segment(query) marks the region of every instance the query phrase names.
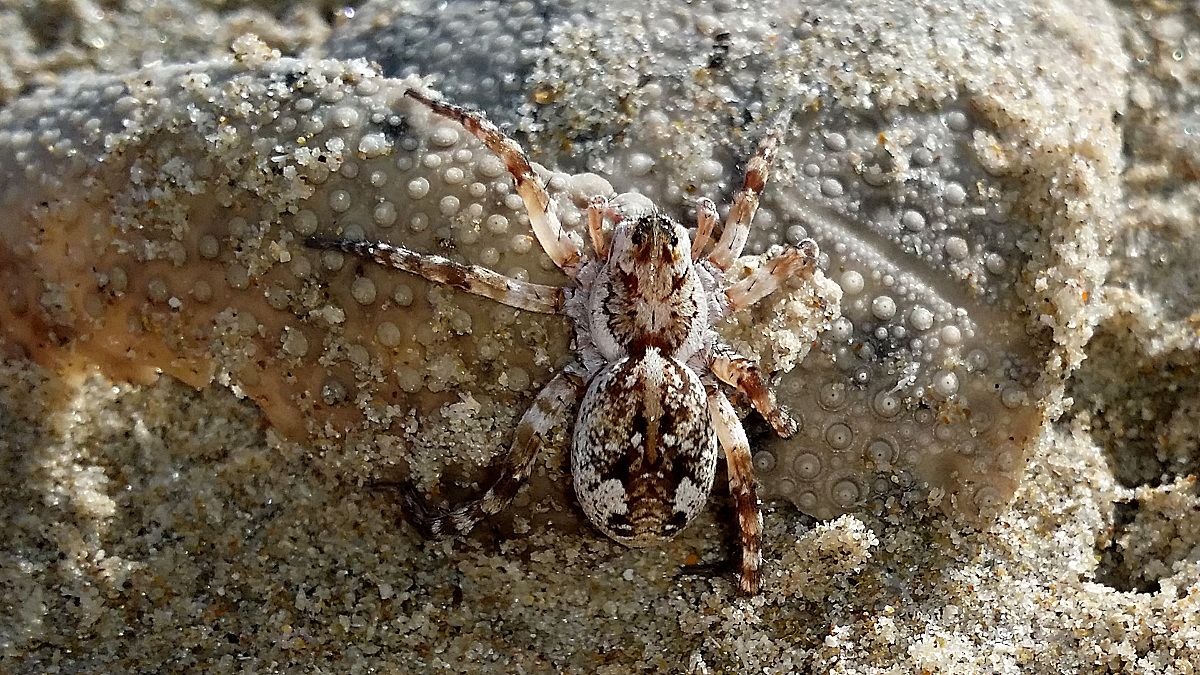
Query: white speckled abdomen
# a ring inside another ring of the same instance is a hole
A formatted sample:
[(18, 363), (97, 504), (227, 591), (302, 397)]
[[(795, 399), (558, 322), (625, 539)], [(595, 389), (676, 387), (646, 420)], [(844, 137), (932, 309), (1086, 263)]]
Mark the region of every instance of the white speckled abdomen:
[(606, 366), (593, 378), (582, 401), (574, 429), (572, 449), (572, 470), (577, 497), (587, 517), (608, 536), (630, 546), (648, 546), (674, 537), (701, 511), (713, 484), (717, 454), (716, 437), (712, 427), (706, 394), (699, 377), (686, 366), (650, 347), (642, 355), (623, 358)]

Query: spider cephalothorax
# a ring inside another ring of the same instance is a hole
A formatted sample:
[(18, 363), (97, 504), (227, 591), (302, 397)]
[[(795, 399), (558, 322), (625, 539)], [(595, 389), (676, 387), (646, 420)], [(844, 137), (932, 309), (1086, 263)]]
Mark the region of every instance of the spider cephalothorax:
[[(567, 287), (546, 286), (509, 278), (489, 270), (383, 243), (311, 238), (309, 246), (340, 249), (524, 310), (565, 315), (574, 323), (576, 358), (548, 383), (521, 420), (496, 482), (479, 498), (447, 512), (434, 512), (414, 489), (403, 490), (407, 514), (414, 525), (431, 535), (466, 531), (483, 518), (507, 507), (530, 472), (539, 447), (554, 426), (574, 414), (571, 455), (574, 486), (585, 515), (607, 535), (630, 546), (650, 545), (676, 536), (702, 509), (713, 483), (719, 447), (724, 450), (738, 518), (742, 552), (738, 589), (750, 594), (761, 586), (761, 520), (746, 434), (720, 382), (738, 389), (782, 437), (791, 436), (797, 426), (778, 404), (755, 365), (732, 350), (713, 329), (731, 311), (751, 305), (780, 287), (785, 278), (809, 279), (816, 265), (817, 247), (810, 239), (783, 251), (747, 277), (731, 284), (725, 274), (740, 255), (781, 134), (775, 127), (763, 137), (717, 242), (705, 253), (718, 216), (713, 202), (700, 199), (694, 240), (684, 227), (652, 207), (625, 214), (601, 195), (587, 206), (591, 251), (585, 252), (564, 232), (546, 192), (521, 148), (480, 115), (410, 90), (407, 95), (441, 114), (459, 122), (504, 160), (527, 210), (534, 233), (547, 254), (573, 282)], [(605, 219), (614, 222), (611, 234), (605, 232)]]

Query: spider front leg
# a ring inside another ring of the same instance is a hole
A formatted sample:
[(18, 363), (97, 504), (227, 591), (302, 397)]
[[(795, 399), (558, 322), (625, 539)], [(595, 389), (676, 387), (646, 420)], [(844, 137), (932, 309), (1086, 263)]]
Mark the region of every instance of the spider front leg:
[(721, 381), (733, 387), (748, 398), (752, 406), (771, 426), (776, 433), (783, 438), (789, 438), (797, 432), (798, 426), (783, 406), (778, 403), (773, 392), (768, 385), (756, 365), (747, 358), (739, 354), (714, 333), (711, 337), (708, 361), (709, 370)]
[(514, 439), (508, 451), (493, 468), (500, 470), (500, 475), (490, 487), (478, 498), (447, 511), (434, 510), (412, 485), (400, 487), (406, 514), (413, 525), (427, 536), (438, 537), (449, 534), (466, 533), (484, 518), (499, 513), (509, 506), (520, 487), (532, 472), (534, 462), (550, 431), (569, 416), (566, 414), (574, 410), (584, 390), (585, 377), (581, 368), (573, 364), (567, 366), (543, 388), (516, 427)]
[(748, 440), (745, 432), (729, 399), (714, 384), (708, 387), (708, 403), (714, 428), (726, 458), (730, 492), (734, 500), (741, 545), (741, 558), (739, 570), (738, 588), (741, 593), (751, 595), (760, 591), (762, 583), (762, 535), (763, 523), (757, 495)]
[(306, 246), (319, 249), (333, 249), (372, 260), (382, 265), (395, 268), (477, 295), (492, 299), (514, 308), (549, 314), (559, 313), (565, 300), (565, 288), (533, 283), (510, 278), (483, 267), (461, 264), (433, 254), (421, 254), (406, 248), (385, 243), (310, 237), (305, 240)]
[(582, 256), (580, 248), (567, 234), (556, 215), (549, 195), (538, 179), (524, 151), (516, 141), (508, 137), (481, 114), (446, 102), (434, 100), (410, 88), (405, 94), (441, 115), (456, 121), (481, 141), (504, 162), (515, 183), (518, 195), (522, 198), (535, 236), (551, 260), (569, 276), (574, 277), (578, 270)]
[(740, 256), (748, 238), (751, 223), (759, 204), (759, 197), (769, 177), (769, 170), (777, 151), (780, 141), (781, 129), (772, 129), (760, 142), (755, 156), (749, 161), (742, 188), (737, 194), (731, 207), (721, 236), (708, 258), (711, 263), (722, 270), (728, 269), (732, 262)]

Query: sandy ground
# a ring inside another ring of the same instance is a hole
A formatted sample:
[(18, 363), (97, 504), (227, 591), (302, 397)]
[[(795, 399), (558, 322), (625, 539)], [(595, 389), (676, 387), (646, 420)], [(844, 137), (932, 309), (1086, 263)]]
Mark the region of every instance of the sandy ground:
[[(1004, 424), (1031, 430), (1013, 449), (980, 443), (985, 462), (946, 476), (922, 474), (925, 464), (897, 455), (894, 487), (838, 503), (840, 484), (868, 490), (847, 463), (839, 479), (821, 475), (832, 500), (807, 502), (790, 473), (802, 448), (765, 444), (755, 459), (773, 498), (764, 503), (767, 573), (765, 592), (753, 599), (734, 594), (728, 561), (733, 557), (732, 511), (724, 490), (679, 539), (650, 550), (625, 549), (584, 524), (566, 487), (566, 428), (557, 428), (535, 476), (513, 507), (462, 539), (423, 541), (402, 519), (389, 491), (369, 485), (406, 465), (425, 486), (465, 493), (561, 357), (563, 328), (478, 308), (422, 287), (389, 287), (389, 326), (418, 334), (419, 356), (391, 363), (407, 397), (394, 409), (354, 408), (331, 384), (384, 382), (367, 368), (323, 372), (285, 325), (277, 362), (311, 370), (328, 406), (298, 413), (285, 396), (271, 397), (305, 377), (279, 376), (275, 360), (249, 371), (234, 329), (224, 336), (214, 367), (188, 350), (189, 320), (138, 330), (116, 321), (90, 330), (95, 335), (128, 334), (125, 362), (72, 333), (58, 343), (16, 306), (20, 277), (1, 269), (0, 492), (6, 530), (0, 550), (0, 670), (5, 672), (844, 672), (844, 673), (1193, 673), (1200, 669), (1200, 14), (1160, 3), (1049, 5), (1038, 11), (973, 6), (941, 16), (935, 4), (878, 2), (859, 25), (835, 6), (780, 18), (833, 38), (805, 57), (815, 74), (826, 54), (860, 54), (863, 64), (809, 99), (929, 110), (952, 126), (971, 82), (996, 81), (968, 110), (996, 126), (975, 132), (978, 183), (1028, 208), (1040, 225), (1001, 223), (981, 241), (1027, 258), (1028, 279), (1016, 273), (958, 289), (1010, 371), (951, 369), (979, 401), (975, 388), (1021, 381), (1027, 399), (988, 410)], [(661, 64), (588, 47), (642, 43), (673, 54), (670, 40), (566, 2), (558, 12), (532, 4), (516, 13), (546, 22), (492, 24), (478, 18), (506, 14), (486, 3), (455, 3), (444, 13), (419, 2), (350, 9), (318, 2), (0, 3), (0, 141), (7, 165), (0, 255), (30, 240), (45, 216), (39, 192), (92, 195), (80, 176), (131, 181), (131, 164), (110, 171), (111, 148), (129, 139), (80, 146), (109, 160), (10, 151), (21, 138), (22, 115), (55, 107), (136, 133), (131, 109), (103, 102), (107, 78), (137, 87), (129, 71), (216, 63), (181, 71), (202, 92), (261, 102), (271, 96), (225, 84), (226, 72), (279, 73), (324, 55), (380, 62), (388, 76), (439, 74), (433, 85), (520, 127), (536, 159), (557, 166), (560, 197), (606, 180), (623, 190), (654, 116), (631, 112), (621, 135), (606, 135), (596, 121), (625, 113), (602, 108), (614, 99), (653, 110), (653, 99), (625, 98), (623, 72), (656, 73)], [(794, 361), (838, 326), (800, 325), (802, 313), (736, 319), (727, 333), (761, 358)], [(682, 200), (663, 176), (689, 176), (700, 188), (731, 192), (716, 176), (735, 168), (748, 143), (731, 142), (705, 160), (675, 153), (643, 189), (662, 204)], [(211, 282), (230, 304), (272, 323), (226, 266), (219, 286), (188, 252), (144, 281)], [(527, 74), (511, 87), (468, 51), (422, 52), (420, 36), (477, 32), (499, 42), (491, 67)], [(348, 101), (331, 119), (349, 120), (392, 86), (338, 63), (326, 64)], [(497, 252), (458, 232), (410, 229), (413, 242), (445, 241), (545, 278), (521, 241)], [(763, 34), (756, 11), (737, 2), (696, 9), (694, 22), (706, 37), (714, 14), (731, 20), (733, 54)], [(338, 337), (351, 344), (352, 328), (388, 342), (378, 317), (355, 309), (376, 287), (342, 284), (346, 311)], [(701, 80), (680, 99), (774, 91), (764, 71), (792, 89), (788, 68), (763, 69), (752, 84)], [(119, 216), (165, 218), (162, 193), (147, 179), (133, 206), (116, 198), (96, 209)], [(214, 138), (188, 130), (127, 146), (210, 160), (197, 149)], [(939, 361), (905, 353), (934, 379), (917, 377), (909, 401), (936, 399), (938, 365), (971, 356), (929, 348)], [(756, 250), (788, 241), (781, 200), (764, 204), (766, 231)], [(680, 147), (718, 132), (729, 120), (677, 125)], [(1014, 498), (995, 509), (959, 507), (953, 490)], [(920, 56), (904, 35), (924, 35), (926, 22), (938, 27), (938, 57)], [(821, 242), (841, 289), (863, 284), (837, 268), (852, 253)], [(84, 302), (59, 303), (44, 292), (32, 297), (71, 316), (107, 316)], [(362, 168), (334, 172), (349, 182), (372, 176), (370, 147), (355, 136)], [(204, 210), (203, 233), (249, 212)], [(783, 378), (781, 388), (795, 405), (823, 399)], [(49, 265), (51, 246), (0, 263)], [(1028, 101), (996, 71), (1035, 83)], [(867, 272), (865, 312), (876, 311), (880, 290)], [(521, 52), (513, 44), (554, 39), (550, 53)], [(428, 191), (409, 182), (400, 217)], [(840, 301), (848, 321), (863, 323), (851, 292)], [(164, 154), (143, 156), (146, 168), (179, 168)], [(337, 211), (336, 183), (314, 193)], [(72, 133), (31, 134), (41, 149)], [(262, 204), (283, 204), (291, 176)], [(824, 462), (844, 461), (834, 448), (811, 450)], [(947, 38), (963, 22), (960, 58)], [(866, 359), (872, 376), (897, 363)], [(974, 438), (967, 420), (946, 427)], [(868, 422), (881, 435), (899, 423)]]

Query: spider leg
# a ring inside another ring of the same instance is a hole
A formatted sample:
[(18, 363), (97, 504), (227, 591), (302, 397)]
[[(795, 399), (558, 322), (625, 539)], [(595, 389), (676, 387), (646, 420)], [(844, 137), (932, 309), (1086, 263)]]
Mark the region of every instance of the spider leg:
[(489, 298), (515, 308), (550, 314), (559, 313), (566, 297), (564, 288), (517, 280), (483, 267), (461, 264), (437, 255), (417, 253), (409, 249), (381, 242), (356, 241), (310, 237), (305, 240), (305, 246), (320, 249), (333, 249), (372, 260), (381, 265), (392, 267), (477, 295)]
[(740, 256), (748, 237), (751, 223), (759, 203), (759, 197), (768, 179), (770, 167), (776, 154), (780, 142), (781, 130), (773, 127), (760, 141), (756, 154), (749, 161), (742, 188), (735, 197), (726, 220), (722, 234), (714, 248), (708, 255), (708, 260), (722, 270), (728, 269), (734, 260)]
[(533, 231), (539, 242), (552, 261), (569, 276), (574, 277), (578, 269), (582, 254), (578, 245), (568, 237), (554, 211), (549, 194), (541, 184), (521, 146), (514, 140), (508, 137), (481, 114), (456, 105), (431, 99), (410, 88), (405, 94), (438, 113), (456, 121), (481, 141), (504, 162), (515, 183), (517, 192), (522, 199), (529, 217)]
[(607, 259), (609, 242), (603, 228), (603, 220), (609, 209), (608, 199), (598, 195), (590, 200), (587, 209), (587, 216), (589, 236), (598, 260)]
[(713, 425), (726, 457), (730, 492), (734, 499), (741, 544), (741, 560), (739, 572), (738, 587), (741, 593), (751, 595), (760, 591), (762, 583), (762, 517), (757, 495), (748, 440), (744, 430), (729, 399), (714, 385), (709, 385), (708, 398)]
[(694, 261), (700, 258), (704, 249), (708, 242), (718, 217), (716, 206), (713, 201), (707, 198), (702, 198), (696, 201), (697, 215), (697, 231), (692, 244), (692, 260)]
[(712, 340), (708, 358), (708, 364), (711, 371), (719, 380), (733, 387), (748, 398), (752, 406), (770, 425), (777, 434), (783, 438), (788, 438), (795, 434), (799, 427), (783, 406), (778, 403), (773, 392), (764, 379), (761, 372), (753, 362), (738, 353), (730, 346), (714, 334)]
[(792, 277), (809, 278), (815, 270), (819, 251), (817, 245), (812, 239), (804, 239), (797, 247), (790, 247), (769, 259), (766, 264), (743, 279), (731, 285), (725, 292), (730, 312), (755, 304), (763, 298), (781, 288), (785, 280)]
[(480, 497), (445, 512), (433, 509), (415, 488), (408, 486), (401, 490), (402, 502), (410, 522), (426, 536), (439, 537), (450, 534), (465, 533), (486, 517), (500, 513), (511, 503), (520, 487), (532, 472), (534, 461), (545, 440), (546, 435), (574, 408), (584, 390), (585, 378), (582, 369), (570, 364), (545, 386), (522, 417), (516, 428), (514, 441), (499, 463), (501, 475)]

